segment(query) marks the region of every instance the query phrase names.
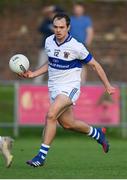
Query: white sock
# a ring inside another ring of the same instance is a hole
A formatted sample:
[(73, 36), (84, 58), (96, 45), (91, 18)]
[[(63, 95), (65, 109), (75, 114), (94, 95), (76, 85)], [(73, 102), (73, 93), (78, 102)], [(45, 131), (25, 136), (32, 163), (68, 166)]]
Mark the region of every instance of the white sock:
[(42, 143), (41, 146), (48, 148), (50, 148), (50, 146)]
[(1, 142), (2, 138), (0, 135), (0, 140)]
[(90, 125), (90, 130), (88, 134), (89, 137), (91, 135), (93, 131), (93, 127), (91, 126)]
[(50, 147), (50, 146), (45, 144), (41, 144), (41, 149), (40, 147), (39, 153), (41, 153), (41, 157), (44, 161), (46, 157), (49, 149)]
[(98, 140), (100, 137), (100, 133), (98, 129), (99, 128), (92, 127), (91, 125), (90, 130), (88, 134), (88, 136), (92, 137), (94, 139)]

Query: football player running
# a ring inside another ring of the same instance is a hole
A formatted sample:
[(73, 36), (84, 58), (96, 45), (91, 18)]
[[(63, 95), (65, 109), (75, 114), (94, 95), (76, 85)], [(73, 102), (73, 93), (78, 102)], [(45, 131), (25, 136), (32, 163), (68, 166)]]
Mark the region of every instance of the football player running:
[(57, 14), (53, 19), (54, 34), (50, 36), (46, 39), (45, 46), (46, 51), (48, 56), (49, 62), (37, 70), (33, 71), (28, 71), (20, 76), (27, 78), (34, 78), (48, 72), (49, 77), (48, 81), (48, 85), (51, 105), (50, 106), (48, 112), (46, 116), (46, 122), (44, 130), (42, 143), (39, 151), (36, 156), (27, 162), (28, 165), (36, 167), (44, 165), (45, 160), (49, 149), (51, 144), (55, 137), (56, 132), (57, 122), (64, 128), (70, 130), (77, 131), (85, 134), (96, 140), (102, 147), (106, 154), (109, 150), (109, 144), (105, 136), (105, 128), (97, 128), (87, 124), (87, 123), (81, 121), (74, 118), (72, 108), (73, 105), (77, 100), (80, 94), (80, 87), (81, 77), (80, 79), (82, 65), (87, 64), (92, 67), (99, 77), (104, 85), (105, 89), (110, 95), (114, 93), (115, 89), (110, 83), (102, 67), (101, 66), (88, 51), (84, 46), (84, 45), (80, 43), (69, 34), (70, 24), (70, 19), (68, 15), (64, 14)]

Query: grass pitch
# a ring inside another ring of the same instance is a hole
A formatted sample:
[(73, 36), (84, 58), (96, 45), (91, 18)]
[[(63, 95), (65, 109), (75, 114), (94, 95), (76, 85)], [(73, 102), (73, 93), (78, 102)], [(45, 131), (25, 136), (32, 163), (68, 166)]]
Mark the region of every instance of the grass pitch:
[(99, 145), (94, 141), (89, 138), (85, 138), (83, 135), (79, 136), (71, 136), (69, 135), (64, 137), (57, 137), (54, 142), (49, 152), (47, 160), (45, 166), (37, 168), (30, 167), (24, 163), (25, 161), (32, 158), (37, 152), (40, 145), (40, 137), (31, 138), (33, 137), (22, 138), (16, 139), (13, 150), (14, 157), (14, 161), (11, 167), (8, 169), (4, 167), (4, 159), (0, 160), (0, 179), (10, 178), (11, 179), (18, 179), (22, 178), (26, 179), (28, 178), (33, 179), (31, 178), (38, 179), (67, 179), (65, 178), (72, 179), (81, 179), (79, 178), (87, 179), (102, 178), (107, 178), (118, 179), (127, 178), (127, 144), (126, 140), (110, 139), (111, 149), (108, 154), (104, 154), (100, 145)]
[[(39, 131), (34, 128), (31, 133), (37, 137), (28, 137), (29, 133), (28, 128), (25, 133), (22, 133), (22, 138), (17, 138), (14, 144), (13, 152), (14, 156), (14, 161), (12, 165), (9, 169), (6, 168), (2, 156), (0, 156), (0, 179), (46, 179), (99, 179), (109, 178), (112, 179), (127, 179), (127, 141), (121, 138), (121, 139), (114, 138), (110, 139), (111, 149), (108, 154), (104, 154), (100, 145), (93, 140), (80, 134), (72, 134), (67, 132), (62, 136), (57, 136), (49, 151), (47, 160), (44, 167), (37, 168), (29, 167), (25, 162), (33, 157), (37, 153), (40, 146), (40, 140)], [(12, 122), (13, 118), (13, 110), (14, 90), (12, 86), (8, 87), (0, 87), (0, 122)], [(0, 135), (11, 135), (9, 129), (0, 128)], [(121, 137), (119, 129), (116, 131), (113, 129), (112, 137)], [(109, 128), (109, 132), (111, 136), (110, 130), (113, 128)]]

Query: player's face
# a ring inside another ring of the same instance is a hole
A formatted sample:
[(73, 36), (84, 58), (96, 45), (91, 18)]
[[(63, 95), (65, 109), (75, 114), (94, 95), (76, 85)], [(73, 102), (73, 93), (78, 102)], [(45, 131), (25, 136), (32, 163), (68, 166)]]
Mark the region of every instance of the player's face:
[(53, 23), (53, 27), (55, 35), (58, 41), (62, 42), (63, 41), (64, 41), (68, 34), (69, 28), (71, 27), (67, 27), (66, 20), (64, 18), (60, 19), (56, 19), (58, 18), (54, 19)]

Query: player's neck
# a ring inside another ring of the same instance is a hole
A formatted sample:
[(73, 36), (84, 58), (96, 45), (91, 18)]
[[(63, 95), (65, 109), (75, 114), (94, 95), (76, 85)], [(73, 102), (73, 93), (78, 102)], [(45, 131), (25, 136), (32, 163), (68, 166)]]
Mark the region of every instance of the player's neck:
[(68, 33), (66, 36), (60, 39), (59, 40), (56, 36), (56, 40), (58, 44), (61, 44), (65, 42), (69, 35)]

